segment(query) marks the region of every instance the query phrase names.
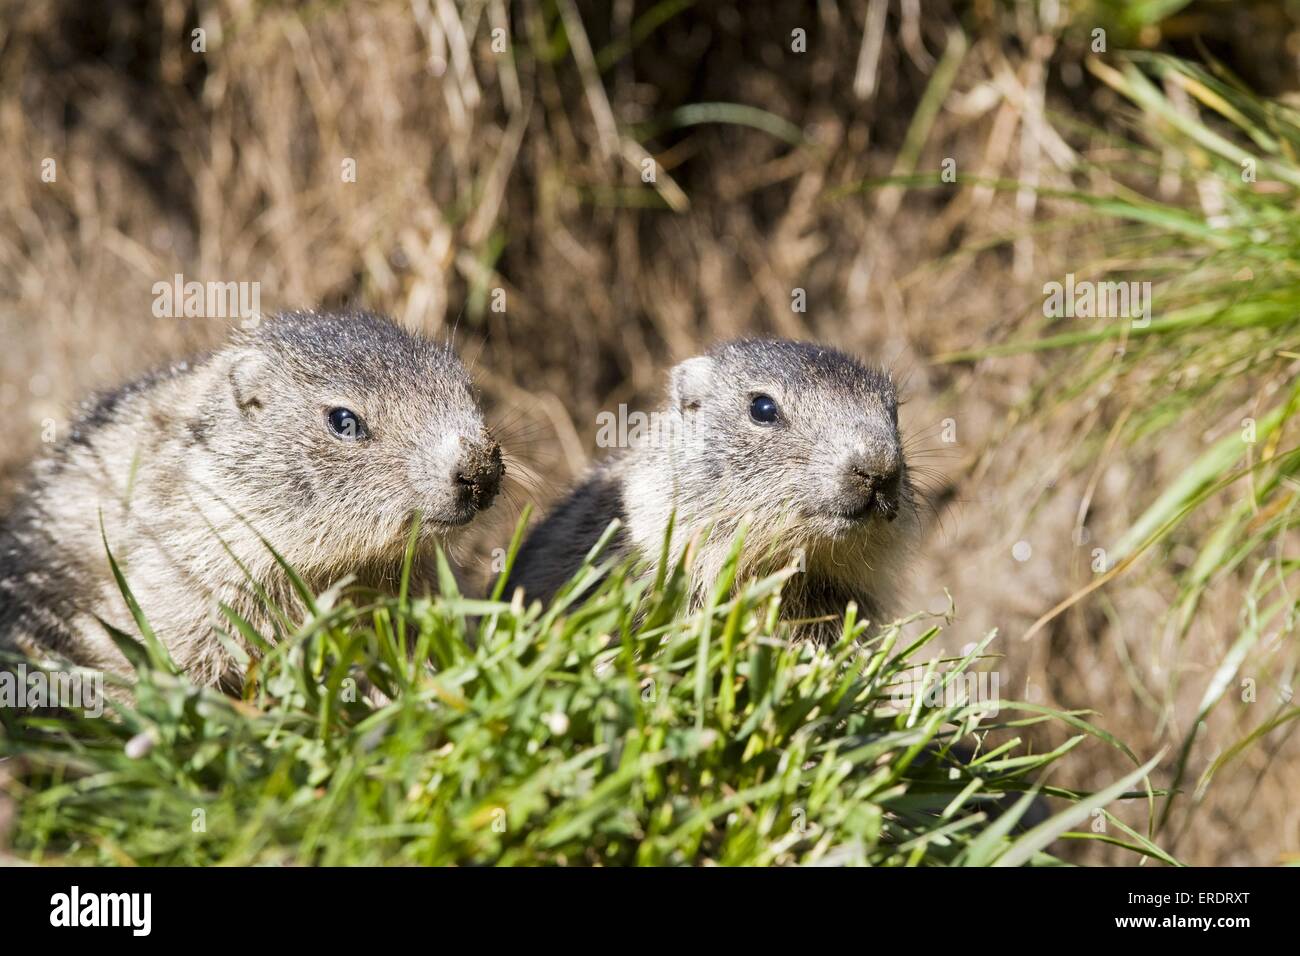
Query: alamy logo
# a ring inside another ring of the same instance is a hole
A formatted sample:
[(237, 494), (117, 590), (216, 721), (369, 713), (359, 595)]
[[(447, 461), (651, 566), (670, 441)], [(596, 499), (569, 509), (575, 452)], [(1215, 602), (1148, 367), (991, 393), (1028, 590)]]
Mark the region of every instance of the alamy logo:
[(675, 444), (678, 437), (686, 435), (688, 429), (693, 427), (693, 418), (689, 423), (677, 414), (661, 411), (645, 412), (637, 410), (629, 411), (626, 404), (619, 404), (617, 412), (603, 411), (596, 415), (596, 445), (600, 448), (667, 448)]
[(77, 885), (72, 885), (70, 893), (58, 893), (51, 897), (50, 925), (56, 927), (131, 927), (134, 936), (148, 936), (151, 931), (151, 893), (82, 893)]
[(30, 674), (26, 664), (21, 662), (0, 671), (0, 708), (29, 709), (53, 708), (70, 709), (81, 709), (86, 717), (97, 718), (103, 715), (104, 689), (104, 677), (101, 671), (67, 671), (32, 668)]
[(894, 704), (902, 708), (909, 708), (919, 698), (924, 706), (932, 708), (948, 708), (978, 706), (987, 717), (996, 717), (1000, 709), (1000, 674), (996, 671), (968, 671), (956, 674), (935, 671), (919, 666), (901, 672), (897, 682), (891, 686), (891, 698)]
[(1074, 273), (1067, 273), (1064, 283), (1054, 281), (1046, 283), (1043, 288), (1044, 300), (1043, 313), (1046, 318), (1089, 318), (1130, 319), (1134, 328), (1145, 328), (1150, 324), (1151, 314), (1152, 282), (1095, 282), (1088, 280), (1076, 281)]
[(151, 286), (154, 297), (152, 311), (154, 316), (160, 318), (186, 318), (239, 319), (245, 328), (255, 327), (260, 321), (260, 282), (186, 281), (183, 275), (178, 273), (169, 281), (158, 281)]

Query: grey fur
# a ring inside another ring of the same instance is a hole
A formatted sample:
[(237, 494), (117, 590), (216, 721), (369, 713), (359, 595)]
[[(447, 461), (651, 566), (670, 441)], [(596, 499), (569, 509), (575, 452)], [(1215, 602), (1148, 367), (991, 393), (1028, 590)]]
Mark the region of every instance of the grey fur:
[[(700, 601), (718, 574), (742, 521), (749, 520), (742, 570), (743, 577), (773, 570), (798, 560), (804, 572), (791, 580), (783, 595), (787, 619), (841, 618), (848, 600), (857, 601), (861, 615), (881, 624), (897, 609), (902, 573), (919, 532), (919, 520), (898, 428), (896, 387), (888, 375), (825, 346), (779, 340), (741, 340), (722, 344), (672, 369), (667, 397), (648, 439), (597, 466), (527, 538), (516, 560), (510, 585), (522, 586), (528, 596), (549, 601), (614, 518), (623, 524), (612, 544), (612, 555), (652, 563), (659, 558), (670, 515), (676, 514), (671, 556), (675, 561), (690, 543), (695, 550), (690, 566), (694, 598)], [(776, 425), (759, 425), (750, 419), (749, 404), (757, 393), (776, 399), (783, 419)], [(825, 639), (839, 631), (835, 620), (803, 626), (802, 635)], [(866, 475), (893, 476), (887, 482)]]
[[(486, 429), (468, 373), (452, 352), (375, 315), (298, 312), (264, 322), (218, 351), (149, 376), (87, 402), (67, 438), (36, 466), (28, 489), (0, 528), (0, 650), (66, 658), (80, 665), (124, 673), (130, 669), (96, 617), (130, 634), (136, 630), (110, 571), (99, 525), (149, 623), (191, 678), (208, 685), (239, 680), (236, 664), (212, 631), (214, 620), (229, 628), (218, 607), (225, 602), (268, 635), (272, 624), (249, 577), (276, 601), (294, 607), (292, 590), (259, 533), (315, 588), (321, 589), (349, 574), (382, 588), (396, 582), (415, 511), (423, 514), (421, 553), (491, 504), (502, 474), (500, 450)], [(345, 441), (328, 431), (326, 413), (339, 405), (359, 413), (369, 432), (360, 441)]]

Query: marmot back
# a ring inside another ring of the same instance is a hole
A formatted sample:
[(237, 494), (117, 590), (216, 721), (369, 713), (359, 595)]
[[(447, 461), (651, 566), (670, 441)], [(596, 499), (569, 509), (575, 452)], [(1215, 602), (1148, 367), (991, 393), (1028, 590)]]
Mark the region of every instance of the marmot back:
[(369, 314), (292, 313), (269, 320), (207, 356), (160, 371), (88, 402), (68, 435), (35, 469), (30, 485), (0, 529), (0, 648), (63, 657), (80, 665), (130, 673), (126, 661), (107, 636), (97, 617), (128, 633), (136, 632), (106, 559), (105, 538), (152, 628), (192, 679), (211, 685), (231, 676), (235, 665), (212, 630), (214, 622), (230, 630), (218, 606), (224, 603), (266, 632), (270, 623), (257, 588), (289, 607), (294, 601), (287, 581), (259, 534), (313, 587), (321, 588), (351, 572), (379, 585), (396, 582), (414, 516), (421, 513), (423, 546), (467, 523), (494, 499), (503, 471), (500, 449), (486, 429), (469, 375), (450, 349), (411, 334), (385, 319)]
[[(624, 523), (613, 544), (613, 554), (652, 563), (659, 558), (670, 517), (676, 515), (670, 557), (676, 561), (691, 540), (699, 542), (691, 569), (694, 595), (701, 600), (718, 575), (742, 522), (749, 522), (741, 574), (751, 577), (796, 562), (805, 570), (786, 586), (784, 608), (788, 618), (842, 617), (847, 601), (857, 601), (863, 615), (880, 624), (895, 610), (903, 570), (920, 528), (898, 426), (896, 389), (889, 376), (829, 347), (781, 340), (742, 340), (723, 344), (672, 369), (666, 402), (652, 418), (649, 433), (631, 448), (599, 466), (529, 535), (517, 557), (510, 583), (547, 602), (574, 571), (613, 518)], [(838, 633), (838, 623), (804, 629), (819, 638)]]

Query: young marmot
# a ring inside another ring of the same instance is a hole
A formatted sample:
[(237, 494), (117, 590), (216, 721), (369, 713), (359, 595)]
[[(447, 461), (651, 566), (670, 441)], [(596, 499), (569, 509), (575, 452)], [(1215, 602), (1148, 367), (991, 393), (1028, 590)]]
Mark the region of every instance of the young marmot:
[(107, 560), (105, 539), (151, 627), (192, 680), (208, 685), (239, 681), (236, 665), (214, 632), (214, 625), (233, 631), (218, 604), (228, 605), (267, 635), (273, 626), (258, 589), (283, 608), (295, 606), (291, 587), (263, 538), (316, 590), (350, 574), (379, 587), (396, 583), (415, 514), (421, 514), (421, 550), (469, 521), (494, 500), (503, 474), (501, 451), (486, 429), (469, 375), (450, 349), (410, 334), (391, 322), (369, 314), (291, 313), (268, 321), (207, 356), (160, 371), (88, 402), (69, 434), (36, 468), (29, 488), (0, 528), (0, 650), (62, 658), (84, 666), (129, 674), (130, 669), (97, 617), (130, 634), (136, 630)]
[[(699, 601), (713, 585), (743, 520), (749, 523), (740, 572), (746, 577), (796, 562), (805, 572), (794, 577), (784, 591), (785, 616), (794, 620), (842, 617), (847, 601), (857, 601), (861, 615), (881, 624), (894, 611), (900, 576), (920, 525), (898, 428), (896, 388), (888, 375), (825, 346), (778, 340), (729, 341), (675, 367), (671, 372), (667, 399), (633, 447), (598, 466), (528, 537), (517, 557), (510, 584), (523, 587), (527, 596), (549, 601), (615, 517), (623, 522), (612, 544), (612, 555), (653, 563), (660, 556), (670, 517), (676, 514), (670, 556), (674, 562), (693, 539), (696, 550), (690, 569), (694, 596)], [(800, 634), (826, 640), (839, 632), (838, 623), (805, 626)]]

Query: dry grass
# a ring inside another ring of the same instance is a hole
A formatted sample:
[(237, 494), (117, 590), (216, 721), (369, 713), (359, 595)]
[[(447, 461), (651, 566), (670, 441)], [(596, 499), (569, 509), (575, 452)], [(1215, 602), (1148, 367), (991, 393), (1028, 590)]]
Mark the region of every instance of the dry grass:
[[(155, 0), (86, 14), (77, 0), (34, 5), (11, 0), (1, 20), (0, 99), (0, 412), (11, 428), (0, 465), (7, 486), (39, 446), (43, 421), (64, 419), (71, 401), (164, 359), (220, 341), (229, 330), (217, 321), (153, 319), (151, 286), (171, 276), (261, 282), (263, 309), (353, 303), (393, 314), (410, 327), (457, 337), (513, 450), (545, 479), (514, 491), (543, 505), (592, 454), (597, 411), (654, 399), (663, 367), (717, 338), (762, 333), (823, 339), (874, 358), (908, 379), (904, 429), (917, 437), (938, 513), (916, 580), (915, 605), (941, 610), (950, 591), (959, 614), (948, 634), (957, 647), (997, 626), (1016, 695), (1091, 710), (1145, 760), (1189, 726), (1208, 662), (1220, 661), (1240, 604), (1232, 586), (1213, 593), (1184, 644), (1156, 641), (1173, 585), (1156, 569), (1133, 588), (1120, 582), (1028, 644), (1016, 639), (1038, 615), (1091, 578), (1073, 527), (1086, 498), (1093, 534), (1117, 536), (1140, 512), (1158, 482), (1188, 462), (1194, 446), (1105, 450), (1113, 413), (1081, 405), (1030, 423), (1021, 411), (1050, 362), (1032, 356), (939, 366), (931, 357), (1008, 338), (1041, 303), (1042, 283), (1103, 254), (1099, 234), (1086, 228), (1038, 233), (1033, 224), (1067, 212), (1024, 193), (963, 189), (836, 194), (836, 190), (877, 176), (935, 170), (950, 157), (961, 174), (1066, 184), (1089, 141), (1056, 133), (1049, 106), (1105, 116), (1117, 99), (1067, 68), (1063, 84), (1048, 77), (1083, 49), (1017, 5), (975, 4), (960, 20), (947, 4), (856, 2), (760, 5), (658, 4), (513, 3), (509, 52), (492, 51), (492, 27), (506, 25), (506, 4), (427, 0), (297, 4)], [(1271, 754), (1251, 753), (1188, 816), (1174, 815), (1175, 853), (1192, 863), (1272, 863), (1300, 852), (1299, 770), (1293, 741)], [(1061, 784), (1099, 787), (1129, 769), (1100, 746), (1071, 754)], [(474, 544), (474, 555), (505, 545), (515, 514), (503, 507)], [(696, 123), (692, 105), (741, 103), (762, 113), (721, 116), (737, 122)], [(1210, 725), (1192, 760), (1202, 767), (1231, 727)], [(643, 36), (647, 10), (680, 11)], [(207, 53), (190, 52), (192, 28), (207, 29)], [(792, 29), (807, 30), (808, 53), (790, 52)], [(657, 184), (641, 182), (645, 155), (658, 161)], [(56, 159), (57, 182), (41, 182), (40, 161)], [(944, 419), (956, 421), (956, 445), (938, 440)], [(1111, 858), (1100, 843), (1079, 854), (1090, 863)], [(791, 311), (793, 289), (806, 290), (807, 313)], [(1032, 559), (1015, 562), (1012, 544), (1029, 541)], [(492, 289), (505, 289), (506, 311), (490, 309)], [(356, 183), (341, 181), (344, 160), (356, 160)], [(1191, 675), (1168, 697), (1171, 674)]]

